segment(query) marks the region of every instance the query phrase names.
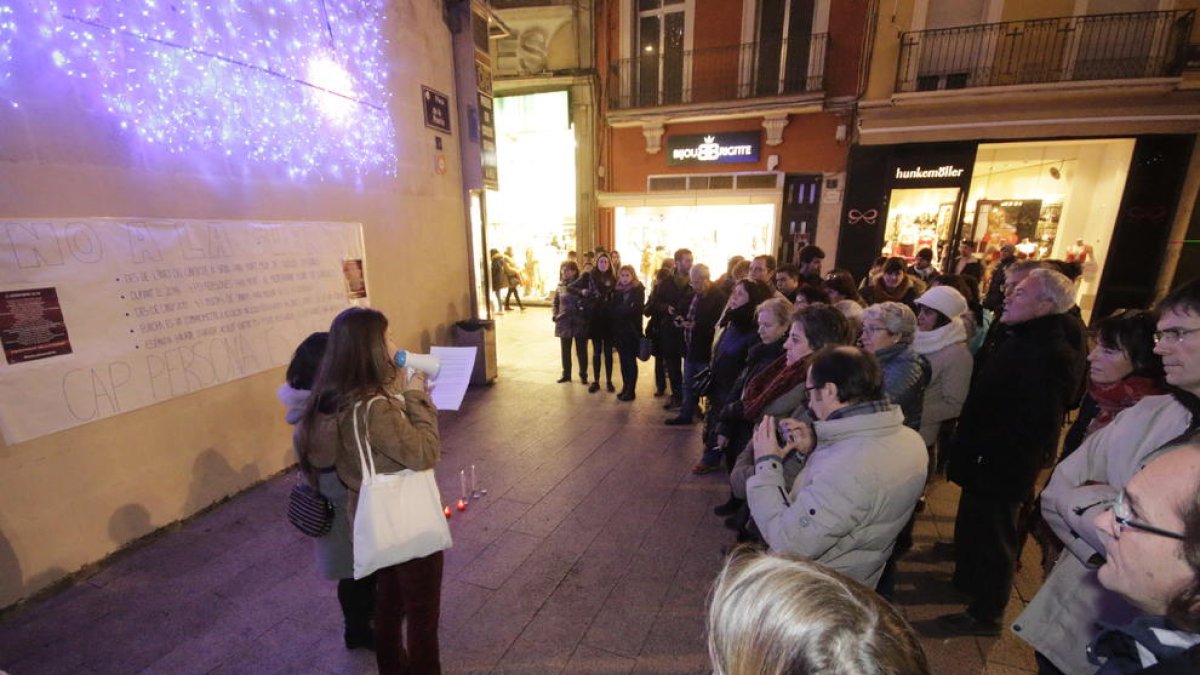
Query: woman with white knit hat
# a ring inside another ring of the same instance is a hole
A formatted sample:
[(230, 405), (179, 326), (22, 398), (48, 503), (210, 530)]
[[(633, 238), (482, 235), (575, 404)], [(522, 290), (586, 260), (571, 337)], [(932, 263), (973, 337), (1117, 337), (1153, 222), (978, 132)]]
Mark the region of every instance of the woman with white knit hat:
[(925, 391), (920, 433), (930, 453), (930, 476), (938, 464), (935, 449), (939, 438), (949, 439), (968, 392), (973, 366), (973, 359), (967, 345), (967, 334), (961, 317), (968, 309), (967, 302), (960, 292), (949, 286), (935, 286), (916, 299), (918, 332), (914, 336), (912, 348), (928, 360), (932, 368), (931, 380)]

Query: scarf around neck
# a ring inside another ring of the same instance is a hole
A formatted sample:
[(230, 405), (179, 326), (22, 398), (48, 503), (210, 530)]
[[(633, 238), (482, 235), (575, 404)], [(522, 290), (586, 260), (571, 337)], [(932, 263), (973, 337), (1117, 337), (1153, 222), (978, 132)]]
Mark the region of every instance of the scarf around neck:
[(937, 352), (948, 346), (961, 342), (965, 343), (967, 338), (965, 327), (960, 316), (943, 326), (930, 331), (919, 331), (915, 333), (912, 345), (913, 350), (920, 354), (925, 355)]
[(786, 365), (786, 353), (766, 367), (746, 384), (742, 397), (744, 419), (754, 420), (770, 402), (805, 382), (808, 364), (812, 356), (806, 356), (795, 364)]
[(1099, 384), (1089, 381), (1088, 394), (1097, 404), (1098, 411), (1086, 430), (1088, 435), (1105, 426), (1121, 411), (1134, 405), (1144, 397), (1163, 393), (1155, 380), (1149, 377), (1132, 375), (1116, 382), (1105, 384)]

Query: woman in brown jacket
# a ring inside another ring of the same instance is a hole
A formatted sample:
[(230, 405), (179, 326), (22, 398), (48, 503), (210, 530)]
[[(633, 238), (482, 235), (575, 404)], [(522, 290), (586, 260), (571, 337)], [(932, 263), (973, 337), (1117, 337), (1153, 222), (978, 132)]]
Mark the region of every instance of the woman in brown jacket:
[[(348, 513), (353, 522), (363, 472), (355, 441), (354, 418), (357, 406), (360, 428), (364, 422), (377, 472), (386, 474), (407, 468), (419, 471), (433, 468), (441, 456), (435, 408), (427, 393), (427, 384), (422, 374), (406, 375), (404, 370), (395, 366), (391, 355), (396, 351), (387, 334), (388, 320), (377, 310), (355, 307), (340, 312), (331, 325), (328, 345), (303, 416), (296, 428), (294, 440), (297, 452), (315, 470), (332, 467), (349, 490)], [(379, 673), (440, 673), (438, 630), (443, 553), (439, 552), (378, 570), (374, 611), (374, 639)], [(401, 627), (407, 619), (407, 629), (402, 640)]]

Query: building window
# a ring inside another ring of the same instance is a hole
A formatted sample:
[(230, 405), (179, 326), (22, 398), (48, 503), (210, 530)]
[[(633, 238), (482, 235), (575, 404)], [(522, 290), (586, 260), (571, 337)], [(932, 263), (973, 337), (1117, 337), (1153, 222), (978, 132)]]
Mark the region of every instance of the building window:
[(743, 95), (756, 96), (769, 96), (819, 90), (823, 86), (824, 62), (831, 0), (745, 0), (743, 7), (743, 25), (742, 40), (751, 50), (745, 51), (742, 66)]
[(685, 70), (685, 33), (687, 5), (684, 0), (637, 0), (636, 31), (638, 98), (642, 105), (667, 104), (684, 102), (688, 79)]

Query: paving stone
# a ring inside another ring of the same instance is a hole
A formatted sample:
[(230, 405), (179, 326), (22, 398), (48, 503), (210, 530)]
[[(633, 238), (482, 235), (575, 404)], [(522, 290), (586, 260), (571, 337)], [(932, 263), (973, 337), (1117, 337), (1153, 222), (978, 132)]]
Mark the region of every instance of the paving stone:
[(636, 664), (635, 660), (586, 645), (580, 645), (576, 649), (564, 671), (572, 673), (582, 673), (588, 675), (621, 675), (631, 672)]

